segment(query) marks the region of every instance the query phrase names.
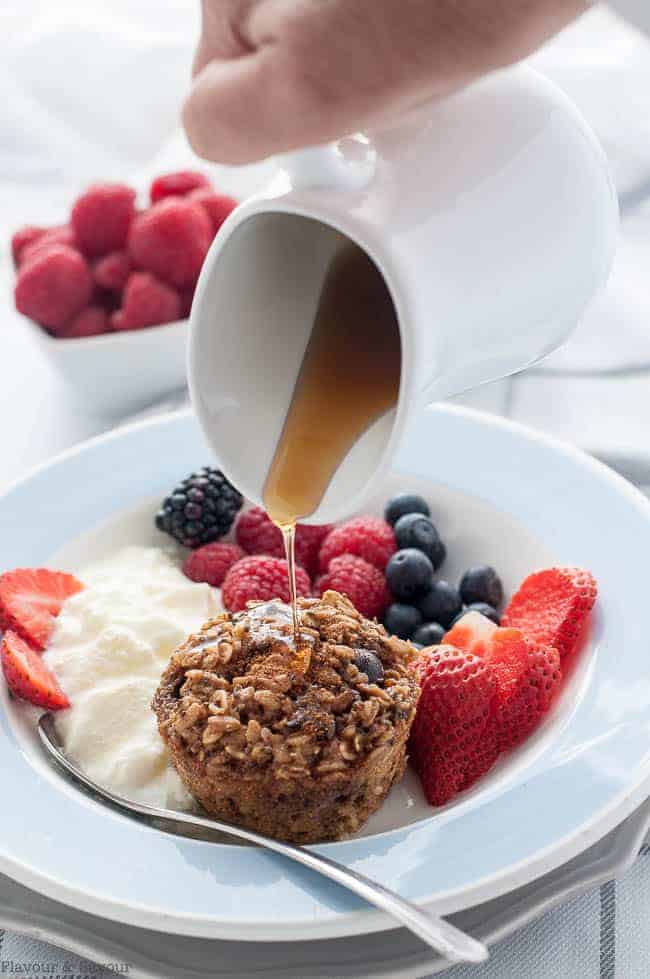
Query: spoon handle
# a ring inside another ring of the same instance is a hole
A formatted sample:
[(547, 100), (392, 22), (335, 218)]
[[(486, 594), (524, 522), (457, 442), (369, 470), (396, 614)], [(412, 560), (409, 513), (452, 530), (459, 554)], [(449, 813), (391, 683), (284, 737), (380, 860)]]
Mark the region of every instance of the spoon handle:
[(252, 834), (248, 838), (293, 860), (319, 873), (351, 891), (379, 909), (385, 911), (451, 962), (465, 961), (475, 963), (485, 961), (489, 954), (486, 946), (439, 916), (422, 910), (393, 891), (352, 869), (310, 849)]
[(166, 824), (184, 824), (214, 833), (227, 834), (280, 854), (332, 880), (390, 915), (451, 962), (465, 961), (475, 963), (485, 961), (489, 954), (486, 946), (438, 916), (424, 911), (381, 884), (334, 860), (311, 849), (265, 836), (247, 828), (190, 813), (163, 809), (143, 803), (128, 800), (99, 785), (65, 755), (60, 744), (52, 716), (46, 713), (39, 719), (38, 730), (42, 744), (49, 754), (67, 774), (98, 798), (131, 817), (160, 829)]

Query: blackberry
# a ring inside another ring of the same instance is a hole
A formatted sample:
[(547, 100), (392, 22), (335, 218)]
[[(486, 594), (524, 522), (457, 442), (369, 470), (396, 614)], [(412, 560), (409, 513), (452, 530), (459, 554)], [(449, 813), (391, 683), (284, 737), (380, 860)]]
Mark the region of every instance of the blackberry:
[(220, 470), (207, 466), (183, 480), (164, 501), (155, 518), (156, 528), (169, 534), (185, 546), (193, 549), (216, 540), (228, 533), (243, 502), (243, 497), (230, 483)]

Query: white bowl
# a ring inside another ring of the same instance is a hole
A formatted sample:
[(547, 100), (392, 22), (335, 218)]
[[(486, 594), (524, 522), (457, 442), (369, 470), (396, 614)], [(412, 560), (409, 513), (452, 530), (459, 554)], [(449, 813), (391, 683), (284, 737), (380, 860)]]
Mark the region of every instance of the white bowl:
[(18, 315), (34, 337), (41, 350), (79, 395), (87, 409), (96, 414), (111, 416), (122, 415), (138, 410), (161, 398), (166, 394), (184, 387), (186, 378), (186, 339), (188, 331), (187, 320), (137, 330), (114, 332), (86, 338), (60, 339), (51, 336), (29, 318)]

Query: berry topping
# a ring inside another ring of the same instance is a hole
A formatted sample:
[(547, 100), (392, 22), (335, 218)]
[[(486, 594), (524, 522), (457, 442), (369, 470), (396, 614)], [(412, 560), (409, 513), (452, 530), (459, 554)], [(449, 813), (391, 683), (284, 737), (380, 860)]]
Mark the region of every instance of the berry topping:
[(418, 602), (418, 606), (425, 620), (439, 623), (448, 628), (462, 610), (462, 602), (458, 590), (443, 579), (433, 583), (428, 591)]
[(467, 605), (473, 605), (477, 603), (484, 603), (496, 610), (503, 600), (503, 585), (497, 573), (493, 567), (486, 565), (480, 565), (467, 570), (461, 580), (459, 588), (462, 600)]
[(47, 229), (36, 226), (25, 226), (14, 233), (11, 239), (11, 244), (12, 256), (15, 267), (20, 263), (23, 250), (37, 241), (45, 234)]
[(388, 503), (385, 509), (385, 519), (392, 527), (403, 515), (415, 513), (427, 516), (430, 516), (430, 508), (426, 501), (420, 496), (416, 494), (402, 493), (392, 498)]
[(97, 285), (112, 292), (121, 293), (125, 286), (132, 268), (130, 257), (125, 250), (111, 252), (98, 260), (93, 267), (93, 276)]
[(191, 552), (185, 560), (182, 567), (184, 573), (191, 581), (207, 583), (214, 587), (220, 587), (231, 567), (245, 556), (245, 552), (237, 544), (220, 541), (215, 541), (202, 546)]
[[(243, 611), (249, 601), (269, 601), (273, 599), (279, 599), (286, 602), (290, 600), (287, 561), (264, 555), (256, 555), (243, 558), (230, 568), (223, 582), (221, 595), (225, 608), (231, 611)], [(296, 590), (298, 596), (307, 597), (311, 594), (309, 577), (303, 568), (296, 566)]]
[(407, 603), (420, 600), (429, 590), (433, 582), (433, 567), (428, 557), (419, 550), (410, 548), (399, 551), (392, 556), (386, 568), (386, 580), (391, 593), (400, 601)]
[(556, 649), (528, 642), (520, 630), (508, 628), (498, 628), (494, 632), (484, 657), (493, 670), (497, 681), (497, 709), (496, 720), (499, 751), (506, 751), (520, 743), (532, 732), (548, 709), (561, 680), (560, 657)]
[(188, 170), (184, 170), (157, 176), (150, 185), (150, 198), (152, 205), (167, 197), (176, 196), (184, 196), (200, 188), (212, 190), (211, 180), (201, 172)]
[(176, 291), (153, 276), (146, 273), (137, 272), (130, 275), (124, 291), (121, 310), (112, 319), (113, 328), (117, 330), (129, 330), (143, 328), (176, 321), (180, 319), (181, 311), (180, 297)]
[(320, 569), (326, 572), (332, 559), (343, 554), (352, 554), (362, 558), (382, 571), (386, 568), (387, 563), (396, 549), (395, 538), (392, 528), (382, 519), (371, 516), (358, 516), (332, 529), (324, 541), (320, 550), (319, 559)]
[(135, 218), (130, 231), (128, 244), (130, 256), (135, 263), (165, 282), (178, 288), (192, 285), (196, 280), (212, 240), (213, 234), (211, 221), (201, 206), (181, 197), (168, 197)]
[(528, 640), (537, 644), (554, 646), (562, 658), (572, 652), (578, 645), (588, 618), (597, 598), (597, 583), (589, 572), (574, 568), (555, 568), (537, 572), (527, 577), (502, 614), (502, 625), (520, 629)]
[[(281, 558), (285, 555), (283, 535), (280, 530), (261, 507), (253, 507), (240, 514), (235, 531), (238, 542), (245, 551), (252, 554), (261, 553)], [(322, 542), (332, 529), (332, 525), (309, 525), (297, 524), (295, 535), (295, 554), (296, 562), (306, 569), (311, 576), (318, 571), (318, 555)]]
[(466, 606), (462, 612), (461, 611), (452, 624), (453, 625), (465, 615), (471, 612), (476, 612), (488, 619), (496, 625), (500, 625), (500, 617), (498, 611), (488, 603), (478, 602)]
[(124, 247), (135, 212), (135, 191), (128, 186), (114, 183), (102, 183), (93, 185), (77, 199), (71, 213), (71, 224), (81, 251), (90, 258), (99, 257)]
[(384, 615), (383, 623), (387, 631), (391, 634), (403, 639), (410, 639), (422, 623), (422, 616), (419, 610), (415, 607), (411, 605), (396, 602), (388, 606)]
[(163, 502), (155, 520), (158, 529), (169, 534), (184, 545), (193, 549), (218, 539), (228, 533), (243, 502), (242, 496), (218, 469), (205, 467), (181, 482)]
[(413, 642), (422, 647), (428, 647), (441, 644), (446, 631), (438, 622), (426, 622), (418, 628), (412, 636)]
[(91, 273), (82, 256), (72, 248), (62, 245), (53, 245), (23, 264), (18, 273), (15, 288), (15, 303), (18, 311), (54, 331), (59, 330), (89, 303), (93, 286)]
[(71, 321), (58, 331), (57, 336), (62, 339), (84, 338), (109, 332), (109, 323), (107, 311), (100, 306), (90, 305), (77, 314)]
[(199, 189), (190, 194), (189, 199), (194, 202), (199, 203), (204, 209), (210, 218), (213, 228), (215, 235), (229, 215), (237, 206), (238, 202), (233, 198), (215, 193), (211, 190), (207, 189)]
[(476, 611), (463, 613), (444, 638), (445, 644), (452, 645), (460, 649), (480, 655), (484, 655), (496, 629), (495, 624), (487, 618)]
[(7, 685), (14, 695), (35, 705), (50, 710), (66, 709), (70, 706), (69, 700), (60, 688), (54, 675), (45, 665), (41, 657), (18, 635), (9, 630), (4, 633), (0, 647), (0, 659)]
[(490, 768), (498, 754), (494, 716), (496, 693), (496, 680), (490, 667), (480, 658), (470, 653), (445, 645), (420, 653), (415, 665), (421, 686), (421, 694), (415, 719), (411, 731), (409, 747), (412, 760), (421, 780), (427, 800), (433, 805), (443, 805)]
[(435, 570), (440, 567), (446, 556), (446, 549), (435, 527), (429, 518), (419, 513), (409, 513), (399, 518), (394, 527), (396, 541), (398, 549), (413, 548), (420, 550), (428, 556)]
[(82, 585), (72, 574), (44, 569), (19, 569), (0, 574), (0, 627), (15, 631), (30, 644), (38, 649), (44, 649), (54, 628), (55, 620), (59, 613), (65, 600), (82, 589)]
[(355, 650), (354, 660), (355, 664), (361, 673), (364, 673), (368, 678), (368, 683), (382, 683), (384, 678), (384, 668), (382, 663), (378, 656), (372, 651), (364, 649)]
[(390, 601), (390, 597), (383, 574), (375, 567), (356, 555), (344, 554), (331, 559), (327, 572), (315, 581), (314, 592), (319, 597), (327, 590), (333, 590), (348, 597), (360, 614), (370, 619), (380, 617)]

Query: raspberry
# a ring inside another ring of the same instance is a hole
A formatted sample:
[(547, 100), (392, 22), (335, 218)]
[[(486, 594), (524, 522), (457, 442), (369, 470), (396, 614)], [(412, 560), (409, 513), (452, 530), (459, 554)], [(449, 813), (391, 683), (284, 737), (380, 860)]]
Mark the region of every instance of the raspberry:
[(215, 235), (231, 212), (237, 207), (238, 203), (235, 199), (225, 195), (221, 195), (216, 193), (210, 189), (203, 188), (193, 191), (189, 196), (189, 200), (200, 204), (204, 209), (212, 222), (213, 230)]
[(111, 252), (98, 260), (93, 267), (93, 273), (96, 284), (102, 288), (113, 292), (122, 293), (132, 269), (132, 264), (128, 253), (124, 250)]
[(173, 289), (148, 274), (136, 272), (130, 275), (124, 291), (122, 309), (114, 314), (111, 321), (114, 329), (119, 330), (139, 329), (175, 321), (180, 318), (180, 298)]
[(427, 800), (433, 805), (443, 805), (487, 771), (497, 758), (498, 750), (494, 717), (497, 683), (491, 667), (474, 654), (443, 645), (421, 653), (414, 667), (421, 683), (421, 694), (410, 736), (409, 749), (411, 759), (420, 777)]
[(205, 545), (193, 551), (185, 560), (182, 567), (184, 573), (191, 581), (207, 583), (214, 587), (221, 586), (229, 569), (246, 555), (243, 549), (236, 544), (217, 541)]
[(105, 183), (93, 185), (82, 195), (78, 198), (71, 212), (71, 223), (81, 251), (90, 258), (100, 257), (125, 246), (130, 226), (135, 214), (135, 191), (126, 185), (118, 184)]
[[(222, 586), (222, 599), (225, 607), (231, 611), (240, 611), (246, 608), (248, 601), (268, 601), (276, 598), (286, 602), (290, 600), (287, 561), (264, 555), (244, 557), (234, 565), (228, 572)], [(308, 597), (310, 593), (310, 580), (305, 570), (297, 565), (296, 570), (296, 589), (299, 596)]]
[(187, 287), (195, 283), (212, 240), (213, 234), (210, 220), (201, 206), (179, 197), (172, 197), (152, 206), (149, 210), (137, 216), (133, 223), (129, 237), (129, 252), (134, 262), (164, 281), (176, 287)]
[(342, 554), (355, 554), (377, 567), (380, 571), (384, 570), (389, 559), (396, 550), (395, 536), (392, 528), (381, 518), (370, 516), (359, 516), (334, 528), (326, 538), (320, 550), (319, 559), (320, 569), (326, 572), (332, 559)]
[(150, 185), (150, 198), (152, 205), (169, 196), (184, 196), (199, 189), (212, 191), (212, 184), (208, 177), (200, 172), (187, 170), (157, 176)]
[(362, 558), (349, 554), (344, 554), (331, 560), (328, 571), (317, 579), (314, 586), (314, 593), (320, 597), (327, 590), (333, 590), (347, 596), (359, 612), (368, 619), (379, 618), (391, 600), (383, 574), (375, 567)]
[(99, 306), (89, 305), (79, 313), (57, 333), (58, 338), (67, 339), (89, 337), (99, 335), (110, 331), (108, 316), (106, 310)]
[(181, 311), (180, 316), (184, 319), (189, 318), (191, 311), (195, 290), (195, 285), (180, 291)]
[(589, 616), (597, 598), (597, 583), (589, 572), (574, 568), (553, 568), (534, 573), (527, 577), (510, 602), (502, 616), (502, 625), (520, 629), (529, 641), (555, 647), (563, 658), (578, 647)]
[[(239, 544), (250, 554), (266, 554), (280, 558), (284, 556), (284, 541), (280, 530), (261, 507), (253, 507), (240, 515), (236, 528), (236, 536)], [(331, 524), (316, 526), (297, 524), (295, 538), (295, 552), (296, 562), (306, 569), (310, 575), (317, 572), (317, 559), (320, 545), (332, 528)]]
[(25, 245), (21, 253), (19, 264), (22, 266), (47, 250), (50, 250), (53, 245), (65, 245), (74, 248), (78, 250), (74, 233), (69, 224), (48, 229), (32, 243)]
[(16, 267), (19, 263), (24, 248), (33, 244), (37, 241), (45, 234), (47, 229), (36, 226), (25, 226), (14, 233), (11, 239), (11, 246), (13, 261)]
[(92, 292), (92, 277), (89, 268), (81, 255), (72, 248), (61, 245), (53, 246), (20, 267), (14, 291), (16, 309), (42, 325), (55, 331), (61, 328), (89, 303)]

